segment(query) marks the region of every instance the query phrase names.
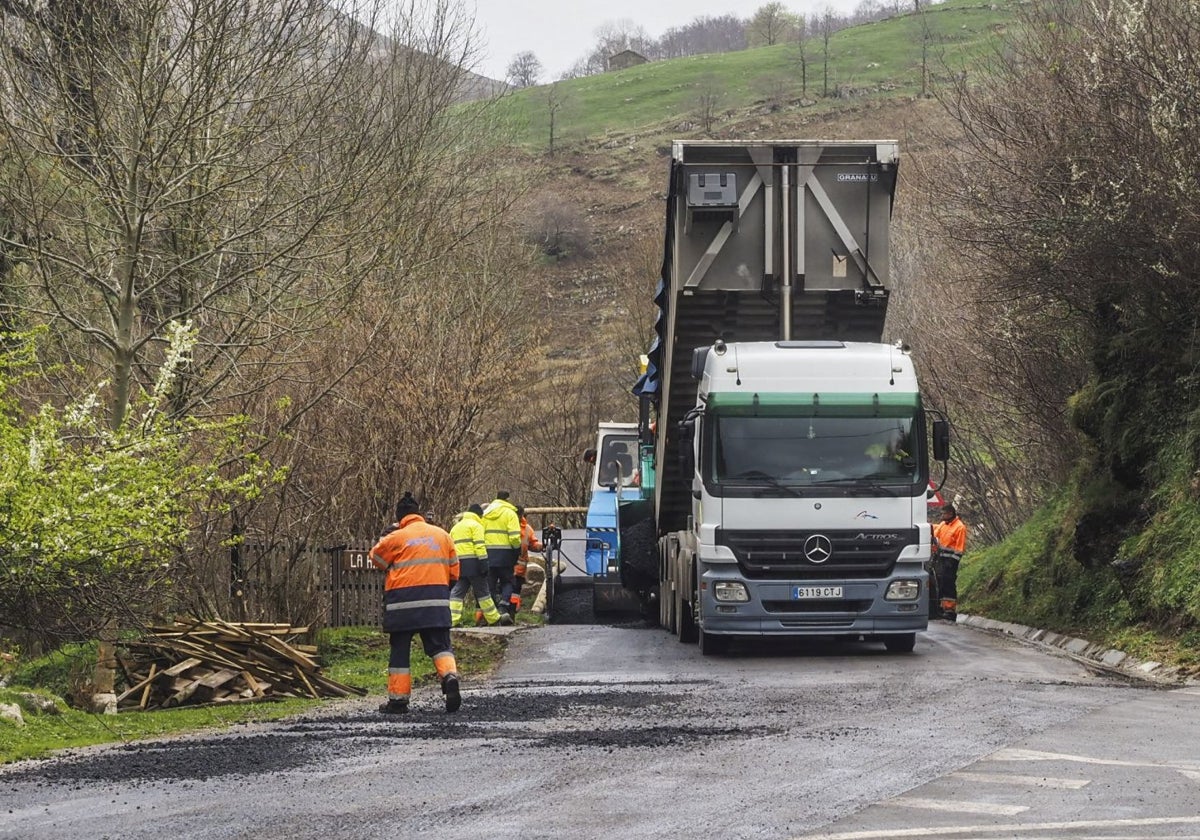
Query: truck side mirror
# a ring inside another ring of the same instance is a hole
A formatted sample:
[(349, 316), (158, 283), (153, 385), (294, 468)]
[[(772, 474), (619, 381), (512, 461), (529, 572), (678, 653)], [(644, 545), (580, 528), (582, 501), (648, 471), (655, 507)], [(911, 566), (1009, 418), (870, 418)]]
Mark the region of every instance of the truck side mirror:
[(934, 460), (944, 462), (949, 460), (950, 454), (950, 425), (948, 421), (942, 420), (935, 420), (932, 427), (933, 447), (933, 456)]
[(597, 450), (590, 448), (585, 450), (582, 456), (583, 461), (590, 464), (595, 464), (597, 459)]
[(694, 348), (691, 363), (691, 375), (694, 380), (702, 380), (708, 354), (712, 347), (701, 347), (699, 348)]
[(679, 462), (682, 475), (690, 486), (691, 480), (695, 470), (695, 462), (693, 448), (695, 433), (695, 419), (688, 419), (679, 423)]

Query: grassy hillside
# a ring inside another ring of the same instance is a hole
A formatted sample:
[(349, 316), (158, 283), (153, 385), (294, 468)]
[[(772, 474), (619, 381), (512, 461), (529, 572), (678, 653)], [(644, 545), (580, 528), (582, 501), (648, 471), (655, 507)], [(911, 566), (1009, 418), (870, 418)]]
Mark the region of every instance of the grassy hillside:
[(800, 51), (794, 43), (730, 53), (690, 57), (650, 63), (620, 71), (519, 90), (500, 101), (506, 115), (520, 127), (519, 134), (530, 148), (544, 148), (548, 143), (551, 99), (560, 104), (555, 116), (555, 140), (582, 140), (635, 131), (693, 130), (702, 92), (715, 98), (718, 111), (726, 114), (749, 108), (800, 104), (815, 114), (839, 110), (848, 98), (876, 97), (898, 99), (920, 95), (922, 83), (922, 45), (926, 45), (927, 66), (933, 82), (961, 71), (995, 48), (1013, 18), (1011, 1), (987, 4), (965, 0), (951, 0), (922, 11), (836, 32), (829, 41), (828, 98), (821, 39), (806, 41), (807, 85), (801, 85)]

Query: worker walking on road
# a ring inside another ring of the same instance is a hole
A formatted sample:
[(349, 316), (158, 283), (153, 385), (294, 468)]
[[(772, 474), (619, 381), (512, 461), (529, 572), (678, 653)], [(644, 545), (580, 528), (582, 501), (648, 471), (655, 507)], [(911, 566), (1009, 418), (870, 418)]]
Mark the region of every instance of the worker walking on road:
[(478, 504), (471, 504), (449, 531), (459, 562), (459, 577), (450, 590), (450, 604), (451, 626), (461, 626), (465, 595), (469, 591), (473, 591), (481, 613), (489, 625), (512, 624), (512, 619), (509, 614), (498, 609), (489, 589), (488, 576), (488, 559), (485, 542), (485, 531), (481, 519), (483, 508)]
[(492, 595), (501, 610), (505, 610), (515, 617), (511, 602), (514, 580), (514, 571), (519, 555), (521, 544), (521, 529), (516, 507), (509, 500), (509, 492), (500, 490), (496, 497), (484, 510), (482, 518), (485, 530), (485, 541), (488, 559), (489, 581)]
[(419, 635), (426, 653), (432, 660), (439, 678), (447, 712), (456, 712), (461, 706), (459, 680), (450, 637), (449, 587), (459, 579), (459, 564), (450, 535), (437, 526), (428, 524), (418, 512), (421, 508), (409, 491), (396, 505), (397, 527), (384, 535), (370, 551), (369, 558), (376, 567), (386, 571), (383, 628), (389, 634), (388, 701), (379, 708), (384, 714), (400, 714), (408, 711), (411, 688), (411, 648), (413, 637)]
[(937, 616), (952, 621), (957, 619), (957, 594), (956, 581), (959, 565), (965, 549), (966, 539), (966, 526), (958, 516), (953, 504), (945, 504), (941, 510), (941, 522), (934, 526), (933, 533), (934, 568), (939, 600)]
[(513, 590), (510, 600), (511, 610), (514, 617), (520, 608), (530, 550), (541, 551), (543, 546), (525, 515), (525, 510), (523, 506), (518, 506), (517, 511), (520, 527), (521, 544), (517, 561), (514, 567)]

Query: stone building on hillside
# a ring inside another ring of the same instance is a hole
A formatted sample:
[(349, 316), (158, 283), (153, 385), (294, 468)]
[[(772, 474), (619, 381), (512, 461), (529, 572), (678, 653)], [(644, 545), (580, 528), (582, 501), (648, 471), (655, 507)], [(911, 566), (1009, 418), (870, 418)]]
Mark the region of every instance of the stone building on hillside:
[(606, 66), (607, 71), (611, 71), (622, 70), (634, 66), (647, 63), (648, 59), (639, 53), (630, 49), (625, 49), (611, 56), (607, 59)]

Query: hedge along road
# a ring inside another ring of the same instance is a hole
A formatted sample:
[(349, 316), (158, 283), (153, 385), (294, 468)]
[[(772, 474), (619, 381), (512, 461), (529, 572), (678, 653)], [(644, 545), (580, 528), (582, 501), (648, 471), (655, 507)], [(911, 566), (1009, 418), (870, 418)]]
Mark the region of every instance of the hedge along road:
[(435, 688), (419, 688), (409, 716), (386, 719), (374, 712), (379, 697), (339, 702), (312, 715), (226, 734), (96, 750), (0, 768), (0, 838), (415, 838), (420, 837), (539, 838), (656, 837), (773, 838), (831, 836), (852, 840), (901, 836), (991, 837), (1044, 836), (1107, 836), (1158, 837), (1200, 835), (1197, 728), (1200, 697), (1192, 690), (1160, 691), (1088, 672), (1074, 661), (962, 626), (938, 624), (919, 636), (915, 653), (888, 654), (877, 644), (739, 646), (730, 657), (707, 657), (661, 630), (624, 626), (554, 626), (519, 630), (496, 677), (464, 687), (463, 709), (446, 716)]

